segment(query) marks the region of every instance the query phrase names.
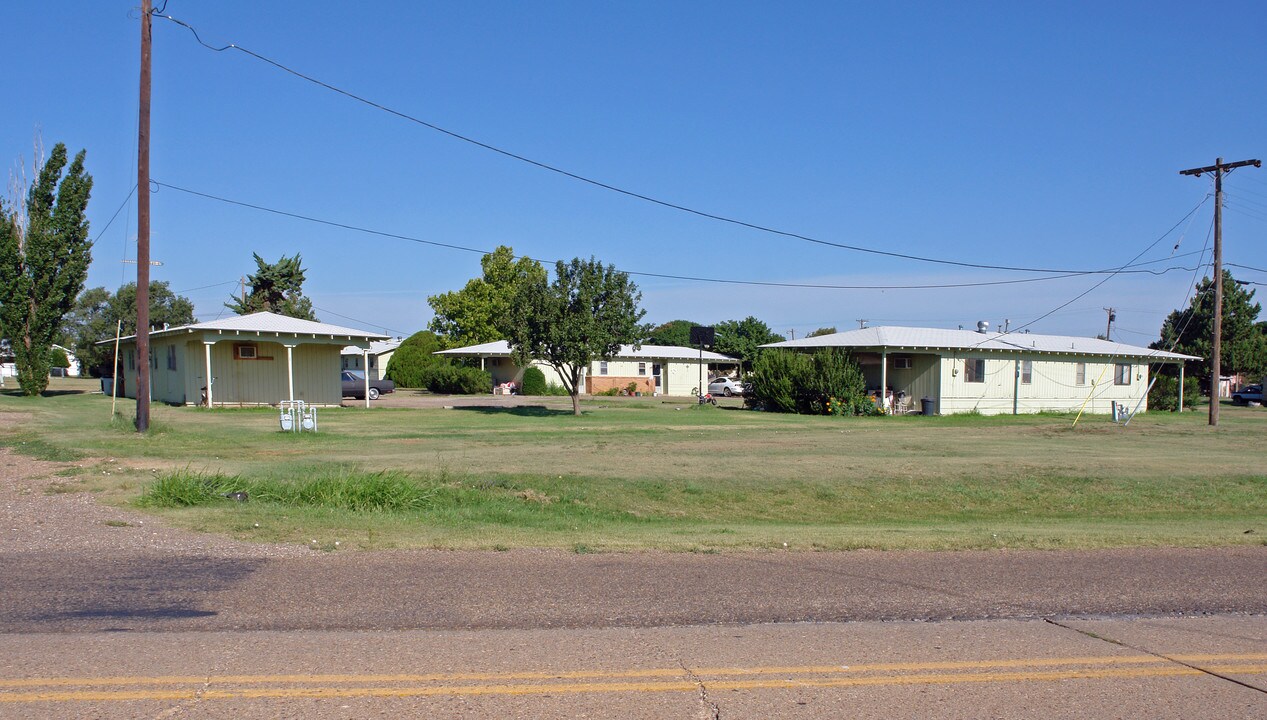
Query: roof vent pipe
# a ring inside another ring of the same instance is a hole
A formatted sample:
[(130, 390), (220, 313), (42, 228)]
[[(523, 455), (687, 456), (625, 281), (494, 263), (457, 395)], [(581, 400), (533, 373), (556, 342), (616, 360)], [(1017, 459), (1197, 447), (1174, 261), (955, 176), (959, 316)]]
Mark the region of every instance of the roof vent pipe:
[(989, 321), (982, 320), (977, 322), (977, 332), (983, 334), (988, 332), (989, 326)]

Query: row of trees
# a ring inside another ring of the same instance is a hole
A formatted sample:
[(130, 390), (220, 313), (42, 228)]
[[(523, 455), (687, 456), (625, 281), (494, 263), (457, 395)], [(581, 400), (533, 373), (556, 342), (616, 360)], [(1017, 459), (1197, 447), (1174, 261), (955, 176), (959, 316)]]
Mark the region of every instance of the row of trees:
[[(526, 324), (541, 326), (556, 323), (559, 311), (550, 309), (540, 290), (549, 288), (554, 299), (569, 298), (569, 303), (598, 308), (591, 322), (578, 325), (580, 333), (592, 332), (599, 326), (619, 326), (625, 344), (640, 344), (690, 346), (689, 333), (691, 327), (702, 323), (686, 320), (674, 320), (655, 327), (639, 325), (644, 312), (636, 306), (642, 296), (626, 275), (591, 258), (588, 262), (578, 259), (557, 265), (553, 284), (548, 281), (547, 272), (539, 262), (526, 258), (516, 258), (512, 247), (500, 246), (481, 259), (481, 276), (468, 281), (462, 289), (430, 296), (427, 301), (435, 314), (427, 327), (444, 347), (457, 347), (511, 339), (512, 332)], [(716, 324), (715, 351), (741, 358), (748, 368), (755, 359), (760, 345), (785, 340), (754, 316), (739, 320), (729, 320)], [(524, 288), (535, 289), (536, 293), (518, 297)], [(817, 333), (836, 332), (833, 327)]]

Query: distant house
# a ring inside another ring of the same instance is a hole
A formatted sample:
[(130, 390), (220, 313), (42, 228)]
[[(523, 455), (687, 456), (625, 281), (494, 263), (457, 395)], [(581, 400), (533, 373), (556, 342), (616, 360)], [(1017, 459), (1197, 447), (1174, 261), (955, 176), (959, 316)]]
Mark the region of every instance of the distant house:
[[(275, 404), (282, 400), (302, 400), (315, 405), (337, 405), (341, 403), (340, 359), (342, 350), (349, 345), (368, 350), (372, 342), (387, 339), (380, 334), (264, 312), (150, 332), (150, 367), (151, 397), (154, 401), (185, 405), (204, 403), (211, 406)], [(118, 389), (120, 396), (135, 397), (137, 357), (135, 335), (120, 340)]]
[(849, 350), (860, 364), (870, 390), (892, 389), (896, 398), (906, 398), (916, 410), (924, 397), (932, 400), (938, 413), (950, 414), (976, 411), (985, 414), (1085, 411), (1096, 413), (1109, 413), (1113, 402), (1145, 410), (1151, 363), (1178, 363), (1182, 374), (1183, 361), (1199, 358), (1091, 338), (987, 331), (980, 331), (903, 327), (873, 327), (770, 344), (762, 347), (791, 349), (842, 348)]
[(367, 354), (364, 348), (353, 345), (343, 348), (341, 355), (341, 370), (365, 370), (368, 364), (368, 373), (371, 380), (381, 380), (395, 351), (402, 344), (403, 338), (399, 337), (383, 341), (375, 341), (371, 343)]
[[(616, 388), (624, 390), (632, 381), (640, 392), (648, 394), (690, 396), (700, 384), (719, 372), (737, 368), (740, 360), (724, 355), (689, 347), (644, 345), (637, 349), (626, 344), (614, 357), (593, 361), (583, 376), (582, 393), (592, 394)], [(482, 368), (490, 372), (495, 386), (510, 382), (521, 383), (525, 367), (516, 366), (511, 359), (509, 345), (505, 340), (441, 351), (434, 354), (451, 357), (479, 358)], [(540, 367), (549, 383), (562, 385), (562, 380), (551, 366), (536, 361), (533, 366)]]

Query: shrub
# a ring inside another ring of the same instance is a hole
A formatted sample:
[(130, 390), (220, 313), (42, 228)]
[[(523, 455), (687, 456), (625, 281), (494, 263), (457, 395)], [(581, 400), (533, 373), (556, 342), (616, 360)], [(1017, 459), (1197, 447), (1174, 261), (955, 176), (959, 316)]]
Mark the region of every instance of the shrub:
[(491, 376), (488, 372), (475, 368), (454, 365), (447, 362), (440, 362), (428, 366), (423, 373), (423, 385), (432, 392), (443, 394), (482, 394), (491, 392), (492, 386)]
[(524, 395), (530, 395), (535, 396), (546, 395), (548, 389), (544, 373), (538, 367), (529, 367), (524, 371), (521, 386), (521, 393)]
[(798, 392), (808, 384), (813, 372), (813, 364), (809, 356), (785, 350), (771, 350), (760, 354), (754, 363), (751, 375), (752, 390), (745, 397), (745, 402), (751, 406), (772, 412), (799, 413)]
[[(1159, 374), (1148, 394), (1148, 410), (1171, 411), (1177, 410), (1178, 389), (1178, 378), (1173, 376)], [(1199, 380), (1186, 376), (1184, 384), (1184, 408), (1193, 408), (1199, 400)]]
[(544, 394), (551, 396), (570, 396), (570, 394), (563, 385), (555, 383), (548, 383)]
[(412, 388), (426, 387), (425, 376), (426, 369), (434, 364), (448, 362), (432, 353), (441, 349), (440, 343), (434, 334), (428, 331), (421, 331), (411, 336), (402, 343), (392, 355), (385, 372), (385, 377), (391, 380), (401, 387)]
[(51, 347), (48, 356), (48, 363), (51, 368), (69, 368), (70, 364), (67, 354), (64, 350), (58, 347)]
[(809, 378), (809, 382), (802, 392), (804, 412), (815, 414), (830, 414), (828, 404), (833, 398), (853, 408), (855, 415), (863, 409), (861, 401), (874, 406), (865, 396), (865, 379), (858, 365), (845, 350), (837, 348), (826, 348), (818, 351), (812, 357), (813, 371)]
[(823, 349), (811, 356), (786, 350), (776, 350), (762, 353), (755, 362), (751, 377), (752, 389), (745, 399), (750, 406), (770, 411), (809, 414), (868, 414), (875, 408), (865, 395), (865, 380), (860, 368), (847, 352), (839, 349)]

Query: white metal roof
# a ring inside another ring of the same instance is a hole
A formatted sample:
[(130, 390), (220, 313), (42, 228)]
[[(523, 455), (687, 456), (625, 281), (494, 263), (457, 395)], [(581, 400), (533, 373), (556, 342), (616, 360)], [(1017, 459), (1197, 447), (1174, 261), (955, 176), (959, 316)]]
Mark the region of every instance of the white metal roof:
[(768, 344), (761, 347), (791, 348), (843, 347), (847, 348), (897, 350), (937, 350), (968, 351), (977, 350), (1139, 358), (1162, 360), (1198, 360), (1198, 357), (1092, 338), (1024, 333), (979, 332), (967, 330), (889, 326), (879, 326), (846, 331), (833, 334)]
[[(700, 349), (680, 346), (666, 346), (644, 345), (637, 349), (630, 345), (623, 345), (620, 351), (613, 359), (665, 359), (698, 360), (701, 356)], [(434, 354), (462, 356), (510, 356), (509, 342), (502, 340), (492, 342), (440, 351)], [(736, 358), (709, 351), (703, 351), (702, 356), (704, 360), (722, 362), (737, 362)]]
[[(246, 315), (234, 316), (206, 322), (150, 331), (150, 337), (158, 337), (186, 333), (209, 331), (231, 333), (268, 333), (273, 334), (346, 337), (351, 340), (386, 340), (388, 336), (376, 333), (324, 323), (294, 318), (268, 312), (258, 312)], [(130, 335), (121, 339), (133, 339), (136, 335)], [(111, 339), (103, 342), (115, 342)]]
[[(403, 339), (392, 339), (381, 341), (371, 341), (369, 348), (369, 353), (373, 355), (377, 355), (392, 351), (396, 349), (403, 343)], [(355, 355), (359, 356), (365, 351), (361, 348), (353, 345), (344, 347), (340, 354), (349, 355)]]

